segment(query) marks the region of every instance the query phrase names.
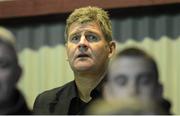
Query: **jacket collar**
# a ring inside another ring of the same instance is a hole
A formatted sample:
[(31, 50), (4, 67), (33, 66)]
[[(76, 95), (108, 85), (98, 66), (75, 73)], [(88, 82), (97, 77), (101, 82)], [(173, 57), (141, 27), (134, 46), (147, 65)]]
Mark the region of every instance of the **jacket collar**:
[(68, 111), (71, 100), (72, 99), (78, 95), (77, 93), (76, 84), (75, 86), (75, 81), (72, 81), (68, 83), (62, 87), (61, 88), (56, 94), (55, 99), (50, 103), (49, 104), (49, 109), (51, 114), (68, 114)]
[[(68, 114), (69, 106), (71, 102), (72, 99), (76, 97), (78, 97), (79, 99), (76, 83), (75, 85), (75, 81), (72, 81), (68, 83), (62, 87), (62, 89), (57, 92), (56, 95), (55, 99), (49, 104), (49, 107), (50, 113), (55, 114)], [(91, 94), (92, 100), (97, 98), (102, 97), (102, 88), (104, 81), (106, 77), (105, 76), (101, 82), (100, 82), (96, 88), (92, 90)]]

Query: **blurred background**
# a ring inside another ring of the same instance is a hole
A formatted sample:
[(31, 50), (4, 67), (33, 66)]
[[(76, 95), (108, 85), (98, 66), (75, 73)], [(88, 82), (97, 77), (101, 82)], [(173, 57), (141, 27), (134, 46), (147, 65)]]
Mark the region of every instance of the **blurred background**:
[(60, 86), (72, 80), (73, 80), (73, 74), (66, 59), (66, 53), (64, 45), (65, 43), (64, 35), (65, 21), (70, 12), (77, 8), (84, 6), (97, 6), (106, 9), (109, 13), (112, 23), (113, 37), (117, 42), (117, 50), (121, 50), (127, 47), (133, 46), (137, 46), (152, 55), (157, 62), (160, 74), (160, 80), (164, 86), (164, 97), (170, 100), (172, 104), (172, 112), (175, 114), (180, 114), (180, 70), (180, 9), (180, 0), (128, 0), (124, 1), (110, 0), (105, 0), (101, 1), (95, 0), (75, 0), (77, 1), (69, 0), (0, 0), (0, 25), (6, 27), (14, 33), (17, 39), (17, 50), (19, 57), (20, 63), (23, 69), (23, 75), (19, 83), (19, 88), (24, 94), (30, 108), (32, 108), (35, 99), (38, 94), (49, 89)]

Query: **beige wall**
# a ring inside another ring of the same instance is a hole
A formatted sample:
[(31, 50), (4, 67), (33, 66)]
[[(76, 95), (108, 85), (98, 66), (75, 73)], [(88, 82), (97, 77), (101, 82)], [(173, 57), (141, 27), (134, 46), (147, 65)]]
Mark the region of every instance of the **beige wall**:
[[(66, 57), (65, 47), (62, 45), (58, 45), (54, 47), (42, 47), (38, 50), (34, 51), (29, 49), (25, 49), (19, 53), (19, 56), (24, 72), (22, 79), (19, 84), (19, 88), (22, 90), (26, 97), (28, 102), (28, 105), (32, 108), (35, 98), (38, 94), (48, 89), (49, 89), (60, 86), (72, 80), (73, 80), (73, 74), (66, 60), (65, 61)], [(130, 39), (130, 40), (122, 44), (123, 43), (118, 43), (118, 50), (121, 50), (129, 46), (137, 46), (141, 48), (151, 54), (156, 60), (158, 64), (160, 73), (160, 79), (164, 86), (164, 94), (165, 98), (167, 98), (172, 102), (173, 108), (172, 106), (172, 111), (176, 114), (180, 114), (180, 100), (177, 98), (180, 98), (180, 86), (179, 88), (180, 80), (180, 70), (179, 72), (180, 66), (180, 52), (179, 54), (180, 46), (180, 37), (179, 37), (175, 40), (170, 39), (166, 37), (163, 37), (157, 41), (155, 41), (151, 39), (145, 38), (143, 41), (139, 42)]]

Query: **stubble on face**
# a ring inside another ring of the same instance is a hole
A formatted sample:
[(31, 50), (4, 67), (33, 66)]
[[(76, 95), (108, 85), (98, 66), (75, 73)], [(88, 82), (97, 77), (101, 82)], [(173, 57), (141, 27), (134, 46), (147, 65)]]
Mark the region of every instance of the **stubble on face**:
[(112, 64), (109, 69), (109, 74), (108, 78), (112, 81), (109, 82), (109, 84), (114, 92), (114, 96), (121, 98), (136, 97), (141, 99), (142, 100), (146, 100), (153, 99), (155, 92), (156, 94), (156, 90), (155, 88), (157, 83), (155, 79), (156, 78), (153, 70), (154, 70), (151, 65), (148, 61), (142, 58), (136, 57), (122, 57), (120, 58), (115, 60)]
[[(84, 39), (78, 41), (83, 43), (75, 43), (77, 44), (68, 41), (66, 47), (70, 65), (73, 70), (75, 71), (79, 71), (86, 72), (90, 71), (90, 72), (99, 70), (99, 68), (103, 68), (104, 64), (106, 64), (108, 61), (108, 55), (107, 44), (106, 40), (105, 40), (101, 30), (100, 29), (98, 24), (94, 22), (90, 22), (92, 23), (81, 24), (77, 24), (77, 23), (71, 25), (69, 31), (70, 35), (69, 33), (70, 38), (74, 33), (82, 37), (79, 39)], [(91, 36), (91, 34), (97, 36), (99, 40), (95, 41), (90, 41), (87, 37)], [(86, 47), (84, 51), (83, 48), (79, 48), (80, 44), (86, 46)]]

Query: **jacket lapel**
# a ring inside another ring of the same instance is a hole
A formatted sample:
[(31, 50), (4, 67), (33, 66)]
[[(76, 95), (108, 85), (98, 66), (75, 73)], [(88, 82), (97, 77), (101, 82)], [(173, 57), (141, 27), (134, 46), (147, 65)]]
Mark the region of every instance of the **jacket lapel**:
[(49, 104), (49, 106), (50, 104), (49, 109), (52, 114), (64, 114), (64, 115), (68, 114), (69, 106), (71, 102), (71, 101), (73, 98), (78, 96), (76, 86), (74, 81), (73, 81), (69, 83), (64, 86), (61, 90), (56, 93), (56, 99)]

